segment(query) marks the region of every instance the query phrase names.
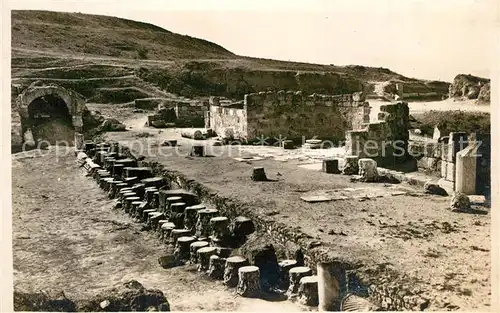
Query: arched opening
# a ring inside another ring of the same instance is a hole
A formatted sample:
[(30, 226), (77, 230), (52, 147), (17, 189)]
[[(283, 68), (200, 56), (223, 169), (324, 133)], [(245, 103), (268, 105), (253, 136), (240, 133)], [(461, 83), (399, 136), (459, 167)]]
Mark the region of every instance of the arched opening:
[(43, 140), (48, 142), (55, 145), (57, 141), (65, 141), (71, 144), (74, 140), (74, 129), (72, 123), (72, 117), (66, 103), (61, 97), (56, 94), (46, 94), (35, 99), (29, 103), (27, 110), (28, 115), (25, 124), (25, 135), (30, 136), (30, 133), (35, 142)]

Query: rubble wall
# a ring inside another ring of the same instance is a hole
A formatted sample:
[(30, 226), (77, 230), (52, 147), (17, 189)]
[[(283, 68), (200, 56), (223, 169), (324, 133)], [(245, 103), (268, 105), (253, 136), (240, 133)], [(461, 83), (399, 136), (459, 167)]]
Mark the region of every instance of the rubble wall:
[(345, 131), (345, 137), (346, 143), (345, 147), (347, 156), (357, 156), (360, 158), (371, 158), (377, 161), (380, 166), (391, 166), (403, 161), (407, 158), (408, 154), (409, 131), (409, 111), (408, 104), (404, 102), (393, 103), (395, 104), (381, 105), (377, 122), (369, 123), (365, 123), (361, 129)]
[(304, 95), (300, 92), (280, 91), (278, 92), (266, 92), (254, 93), (245, 95), (245, 106), (247, 115), (248, 131), (247, 135), (249, 139), (263, 136), (272, 138), (281, 136), (291, 139), (304, 137), (309, 138), (314, 137), (339, 140), (344, 137), (344, 132), (350, 129), (358, 129), (369, 120), (369, 104), (365, 100), (363, 95), (359, 93), (340, 95)]
[(230, 131), (234, 136), (235, 139), (246, 138), (247, 136), (247, 130), (246, 109), (228, 108), (219, 106), (211, 105), (209, 112), (209, 117), (210, 122), (208, 126), (218, 135), (224, 136), (226, 129), (230, 129)]
[(204, 123), (205, 113), (209, 108), (207, 101), (173, 101), (172, 105), (175, 109), (177, 117), (176, 126), (181, 127), (185, 126), (188, 127), (204, 127)]

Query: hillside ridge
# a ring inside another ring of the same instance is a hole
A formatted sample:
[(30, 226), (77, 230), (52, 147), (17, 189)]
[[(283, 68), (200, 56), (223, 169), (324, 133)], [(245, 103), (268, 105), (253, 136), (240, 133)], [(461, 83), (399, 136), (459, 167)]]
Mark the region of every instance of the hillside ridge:
[[(239, 98), (246, 93), (270, 90), (301, 90), (307, 93), (348, 93), (360, 91), (371, 93), (383, 82), (384, 86), (383, 94), (391, 95), (395, 93), (396, 84), (404, 83), (406, 92), (413, 97), (426, 97), (441, 98), (448, 94), (449, 83), (445, 82), (409, 78), (382, 67), (369, 67), (357, 65), (340, 66), (267, 59), (236, 55), (223, 47), (207, 40), (174, 33), (153, 24), (111, 16), (34, 10), (12, 10), (12, 56), (13, 78), (40, 77), (40, 68), (61, 66), (60, 74), (56, 68), (46, 72), (50, 79), (67, 77), (67, 68), (75, 64), (90, 66), (89, 71), (100, 75), (92, 77), (108, 77), (107, 73), (99, 68), (105, 59), (118, 67), (131, 68), (138, 78), (165, 91), (191, 97), (211, 94)], [(87, 73), (81, 78), (89, 79)]]

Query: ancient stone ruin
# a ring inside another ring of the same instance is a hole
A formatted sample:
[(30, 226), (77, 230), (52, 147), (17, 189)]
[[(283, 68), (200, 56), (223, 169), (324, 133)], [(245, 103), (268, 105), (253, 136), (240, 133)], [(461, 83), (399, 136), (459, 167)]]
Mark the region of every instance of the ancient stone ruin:
[(217, 97), (210, 97), (210, 108), (207, 113), (205, 127), (212, 129), (217, 135), (247, 141), (251, 141), (260, 137), (300, 139), (304, 136), (308, 138), (314, 137), (338, 140), (343, 137), (346, 130), (360, 128), (362, 124), (369, 121), (369, 104), (365, 100), (363, 93), (358, 93), (342, 95), (325, 95), (315, 94), (306, 96), (299, 91), (280, 91), (276, 92), (262, 92), (245, 95), (244, 101), (222, 106)]
[[(83, 115), (86, 109), (84, 99), (73, 91), (55, 85), (53, 86), (33, 86), (23, 91), (18, 97), (16, 103), (16, 108), (20, 118), (19, 132), (22, 134), (23, 141), (17, 144), (23, 145), (23, 142), (35, 147), (37, 141), (44, 139), (53, 143), (56, 139), (73, 141), (73, 131), (79, 132), (83, 132)], [(54, 130), (50, 128), (44, 132), (44, 126), (56, 126), (57, 134), (49, 134)], [(63, 134), (70, 135), (64, 138)]]

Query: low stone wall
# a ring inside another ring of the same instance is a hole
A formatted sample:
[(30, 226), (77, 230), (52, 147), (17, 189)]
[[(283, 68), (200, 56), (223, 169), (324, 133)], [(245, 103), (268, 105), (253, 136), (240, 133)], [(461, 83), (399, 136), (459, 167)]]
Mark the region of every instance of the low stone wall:
[(165, 106), (163, 105), (168, 105), (169, 100), (171, 99), (163, 98), (143, 98), (139, 99), (135, 99), (134, 102), (134, 107), (138, 109), (152, 110), (157, 109), (160, 105)]

